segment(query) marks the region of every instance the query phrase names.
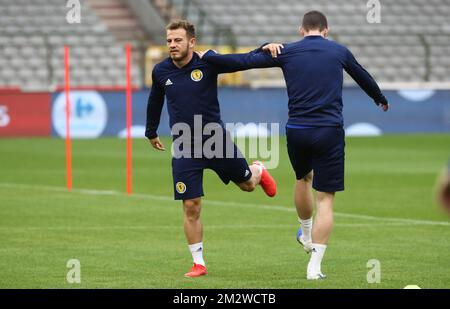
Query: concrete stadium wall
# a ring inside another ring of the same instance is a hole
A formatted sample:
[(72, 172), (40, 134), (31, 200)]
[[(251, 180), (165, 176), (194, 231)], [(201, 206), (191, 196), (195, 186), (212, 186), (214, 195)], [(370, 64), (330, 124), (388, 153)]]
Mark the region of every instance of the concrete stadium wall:
[[(346, 88), (343, 92), (345, 128), (348, 135), (374, 135), (394, 133), (450, 133), (450, 90), (413, 90), (385, 91), (386, 95), (391, 104), (391, 109), (385, 114), (358, 88)], [(65, 93), (58, 92), (51, 94), (18, 93), (0, 93), (0, 136), (65, 136)], [(71, 131), (74, 138), (93, 138), (101, 136), (125, 136), (125, 93), (121, 91), (71, 91)], [(220, 88), (219, 93), (223, 121), (227, 123), (279, 123), (280, 134), (284, 134), (287, 117), (287, 97), (285, 89), (275, 88), (253, 90), (242, 88)], [(132, 136), (143, 137), (146, 118), (146, 109), (149, 90), (133, 91), (133, 121)], [(159, 130), (159, 135), (170, 135), (168, 116), (166, 107), (164, 107)], [(248, 127), (246, 132), (256, 133)]]

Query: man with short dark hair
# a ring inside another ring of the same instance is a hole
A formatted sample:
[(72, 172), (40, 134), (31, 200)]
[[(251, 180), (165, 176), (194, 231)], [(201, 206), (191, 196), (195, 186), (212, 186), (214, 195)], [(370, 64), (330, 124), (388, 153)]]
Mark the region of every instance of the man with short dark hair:
[[(196, 42), (194, 26), (186, 21), (178, 21), (167, 25), (167, 45), (169, 49), (170, 57), (159, 63), (154, 68), (152, 74), (152, 86), (147, 108), (147, 120), (145, 136), (149, 139), (152, 146), (158, 150), (165, 150), (157, 134), (160, 118), (165, 96), (167, 100), (170, 123), (175, 143), (179, 149), (175, 151), (172, 161), (172, 168), (175, 200), (183, 200), (184, 218), (184, 230), (194, 262), (194, 267), (184, 276), (189, 277), (196, 277), (207, 274), (203, 254), (203, 228), (200, 219), (203, 174), (203, 169), (211, 169), (215, 171), (223, 182), (227, 185), (231, 180), (238, 185), (241, 190), (251, 192), (259, 184), (268, 196), (273, 197), (276, 193), (276, 183), (260, 161), (255, 161), (250, 167), (227, 133), (221, 120), (219, 104), (217, 97), (217, 74), (225, 72), (231, 72), (235, 69), (222, 70), (201, 60), (193, 51)], [(214, 143), (215, 149), (213, 155), (204, 153), (205, 145), (213, 136), (219, 136), (219, 141)], [(189, 132), (178, 132), (176, 128), (187, 128)], [(212, 129), (210, 134), (206, 133), (207, 128)], [(199, 125), (199, 136), (195, 136)], [(201, 122), (196, 124), (196, 118)]]
[[(198, 53), (207, 62), (225, 69), (232, 67), (242, 70), (254, 68), (281, 67), (286, 82), (289, 101), (289, 118), (286, 129), (288, 152), (291, 163), (296, 175), (295, 194), (294, 200), (301, 227), (297, 233), (297, 239), (307, 252), (312, 252), (307, 269), (307, 279), (314, 280), (326, 278), (321, 269), (321, 262), (325, 252), (333, 223), (333, 203), (335, 192), (344, 190), (344, 136), (342, 111), (343, 107), (342, 99), (343, 69), (347, 72), (357, 83), (384, 111), (388, 110), (388, 102), (371, 76), (356, 60), (350, 51), (345, 47), (327, 39), (328, 33), (328, 24), (325, 15), (317, 11), (312, 11), (305, 14), (299, 32), (304, 39), (283, 45), (279, 44), (269, 44), (252, 52), (244, 54), (218, 55), (212, 51)], [(312, 192), (313, 187), (316, 191), (316, 214), (313, 226), (312, 222), (313, 208), (314, 204)], [(262, 50), (270, 51), (272, 56)]]
[(302, 21), (302, 27), (305, 32), (308, 32), (312, 30), (316, 30), (323, 31), (327, 29), (328, 29), (328, 24), (326, 16), (322, 13), (318, 11), (310, 11), (305, 14)]

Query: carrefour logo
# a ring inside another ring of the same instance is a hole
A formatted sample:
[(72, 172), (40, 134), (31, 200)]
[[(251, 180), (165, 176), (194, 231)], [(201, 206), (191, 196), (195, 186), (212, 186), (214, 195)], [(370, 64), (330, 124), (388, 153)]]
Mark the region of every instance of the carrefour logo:
[[(70, 121), (70, 132), (71, 136), (77, 138), (94, 138), (100, 136), (106, 127), (107, 119), (107, 110), (105, 102), (102, 96), (98, 93), (94, 91), (74, 91), (70, 93), (71, 114)], [(56, 98), (53, 105), (52, 116), (52, 120), (55, 132), (62, 137), (66, 137), (66, 114), (65, 110), (66, 102), (65, 93), (60, 93)]]
[(88, 101), (84, 102), (83, 103), (83, 98), (79, 97), (75, 103), (76, 117), (80, 118), (87, 117), (92, 113), (94, 109), (92, 103)]

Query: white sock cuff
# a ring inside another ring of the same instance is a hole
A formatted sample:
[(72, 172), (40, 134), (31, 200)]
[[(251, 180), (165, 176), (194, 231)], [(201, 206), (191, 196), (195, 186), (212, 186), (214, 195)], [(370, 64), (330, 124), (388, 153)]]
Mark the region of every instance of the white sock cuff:
[(299, 216), (298, 218), (298, 222), (303, 225), (307, 225), (312, 224), (313, 217), (312, 219), (312, 217), (308, 219), (301, 219)]
[(312, 243), (312, 247), (315, 248), (325, 250), (327, 247), (328, 246), (324, 244)]
[(261, 164), (252, 164), (258, 168), (260, 174), (262, 174), (263, 168)]
[(203, 248), (203, 242), (198, 242), (200, 243), (197, 243), (189, 245), (188, 246), (191, 252), (194, 252), (201, 248), (202, 250)]

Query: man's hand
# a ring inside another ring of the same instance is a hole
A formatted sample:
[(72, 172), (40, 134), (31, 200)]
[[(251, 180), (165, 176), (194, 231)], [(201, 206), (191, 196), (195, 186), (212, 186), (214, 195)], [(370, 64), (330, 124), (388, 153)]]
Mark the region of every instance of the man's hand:
[(165, 147), (164, 146), (159, 139), (159, 137), (154, 137), (156, 138), (150, 139), (150, 142), (153, 147), (154, 148), (161, 151), (165, 151)]
[(384, 112), (388, 111), (389, 107), (389, 104), (379, 104), (382, 109)]
[(277, 43), (271, 43), (264, 46), (262, 47), (263, 51), (267, 51), (271, 53), (271, 55), (273, 58), (277, 58), (278, 55), (281, 54), (281, 49), (285, 47), (281, 44)]
[(196, 51), (195, 52), (199, 57), (201, 60), (202, 58), (207, 52), (211, 50), (212, 51), (215, 53), (217, 53), (217, 51), (209, 49), (210, 50)]

